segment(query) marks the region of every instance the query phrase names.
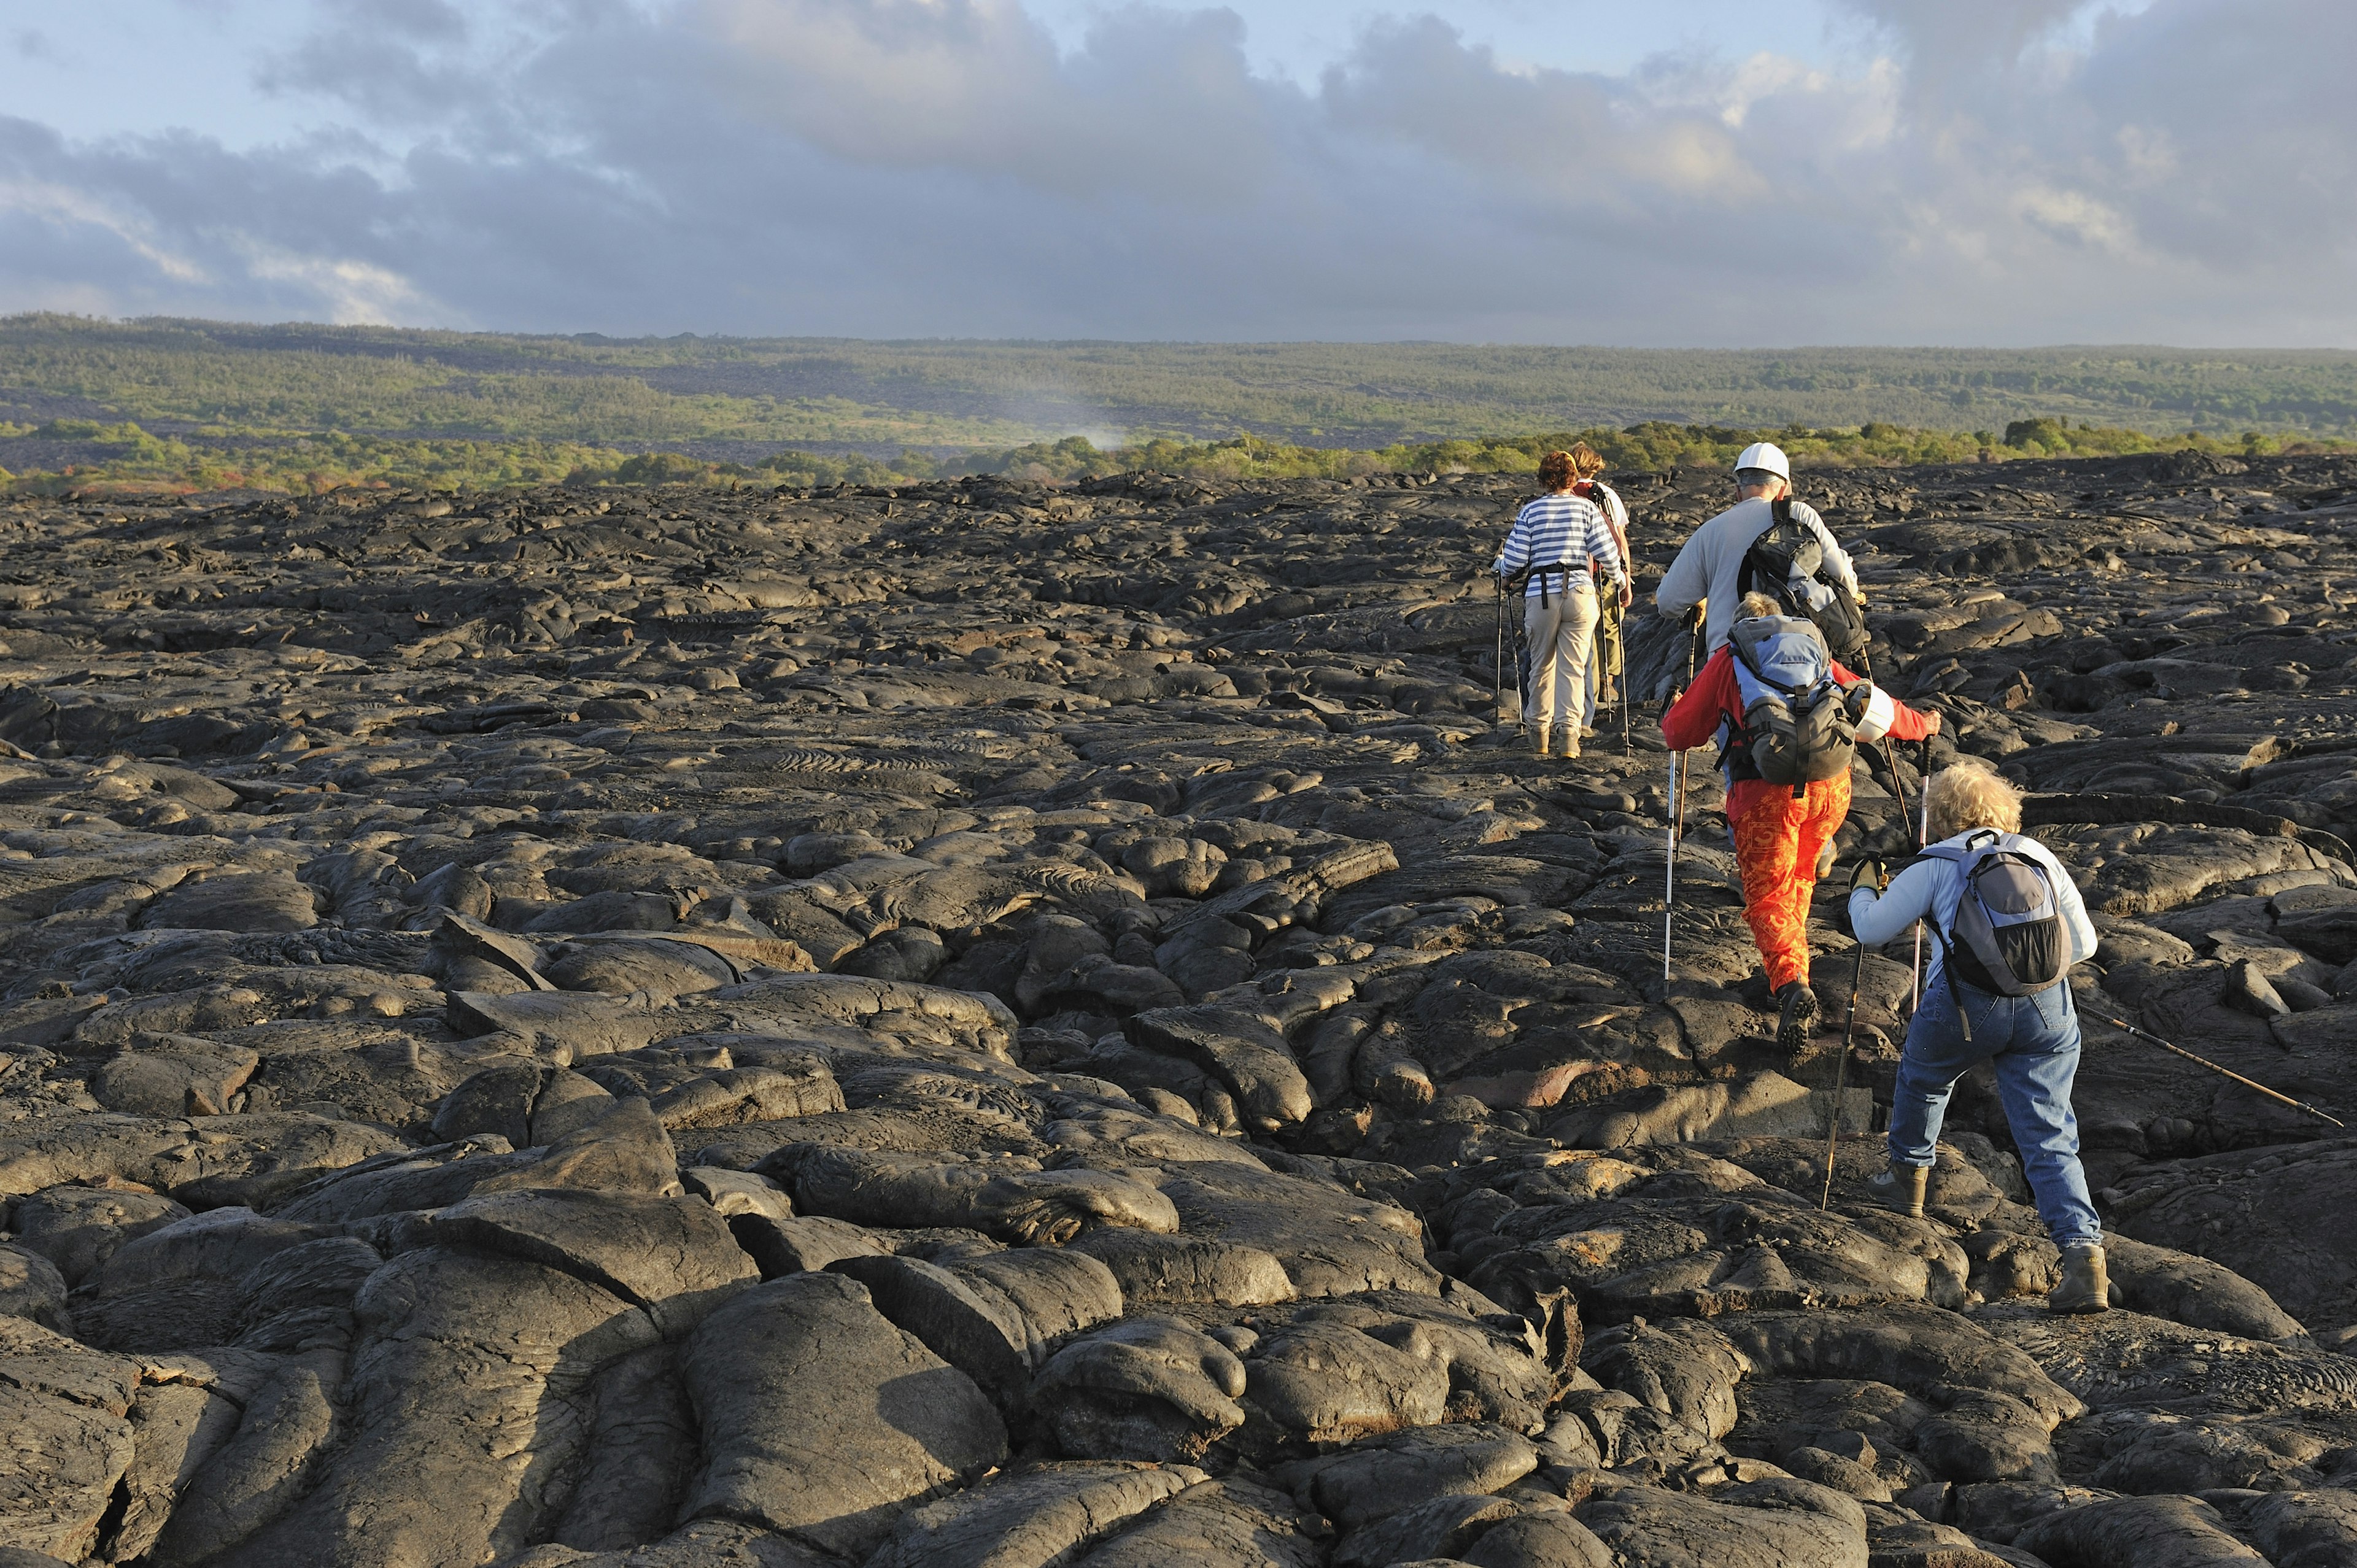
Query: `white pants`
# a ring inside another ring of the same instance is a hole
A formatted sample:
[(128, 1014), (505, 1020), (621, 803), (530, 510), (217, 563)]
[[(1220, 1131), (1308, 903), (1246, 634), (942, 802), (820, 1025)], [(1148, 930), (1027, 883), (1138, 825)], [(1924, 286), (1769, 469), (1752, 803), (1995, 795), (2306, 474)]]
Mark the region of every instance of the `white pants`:
[(1531, 665), (1524, 719), (1534, 725), (1579, 725), (1587, 704), (1587, 667), (1592, 658), (1598, 609), (1593, 580), (1584, 575), (1574, 578), (1567, 591), (1559, 588), (1560, 578), (1549, 581), (1550, 595), (1525, 598), (1525, 633)]

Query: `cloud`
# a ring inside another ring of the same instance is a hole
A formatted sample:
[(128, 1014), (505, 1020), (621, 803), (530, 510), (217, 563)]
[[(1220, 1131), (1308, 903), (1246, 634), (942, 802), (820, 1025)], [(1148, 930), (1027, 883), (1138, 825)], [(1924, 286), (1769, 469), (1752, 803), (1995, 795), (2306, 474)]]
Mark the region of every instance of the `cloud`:
[(1312, 84), (1255, 73), (1235, 14), (1200, 6), (1109, 9), (1069, 48), (1013, 0), (371, 0), (330, 7), (264, 68), (270, 89), (318, 107), (323, 129), (307, 141), (240, 153), (195, 134), (74, 143), (23, 121), (0, 121), (0, 305), (353, 318), (520, 329), (1147, 338), (1435, 338), (1676, 344), (2112, 341), (2357, 343), (2357, 305), (2344, 286), (2357, 255), (2357, 105), (2334, 79), (2357, 50), (2357, 10), (2338, 0), (2158, 0), (2137, 11), (2059, 0), (1841, 0), (1868, 46), (1837, 60), (1665, 55), (1619, 75), (1507, 62), (1430, 16), (1378, 19)]

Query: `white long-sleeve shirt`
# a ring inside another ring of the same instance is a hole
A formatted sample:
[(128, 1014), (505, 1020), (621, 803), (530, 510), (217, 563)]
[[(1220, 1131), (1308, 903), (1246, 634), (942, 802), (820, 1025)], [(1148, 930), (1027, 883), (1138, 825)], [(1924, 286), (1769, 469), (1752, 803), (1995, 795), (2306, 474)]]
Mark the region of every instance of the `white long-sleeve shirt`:
[[(1951, 931), (1964, 888), (1962, 865), (1946, 859), (1923, 859), (1891, 880), (1881, 897), (1863, 886), (1852, 893), (1848, 908), (1853, 930), (1860, 943), (1875, 948), (1898, 938), (1919, 919), (1931, 918), (1941, 932)], [(2017, 836), (2009, 847), (2040, 863), (2050, 879), (2057, 907), (2069, 934), (2068, 963), (2076, 964), (2093, 956), (2098, 940), (2076, 885), (2051, 853), (2035, 840)], [(1943, 971), (1943, 944), (1936, 940), (1927, 943), (1926, 991)], [(1940, 842), (1943, 847), (1962, 849), (1972, 833), (1986, 830), (1974, 830)]]
[[(1738, 614), (1741, 564), (1752, 543), (1775, 522), (1771, 501), (1757, 496), (1742, 501), (1702, 524), (1681, 549), (1656, 592), (1657, 611), (1671, 619), (1681, 618), (1695, 604), (1708, 602), (1706, 655), (1725, 644)], [(1855, 597), (1860, 589), (1853, 564), (1817, 513), (1804, 502), (1792, 502), (1792, 516), (1816, 532), (1826, 570)]]
[(1526, 585), (1526, 596), (1541, 596), (1542, 591), (1558, 596), (1586, 578), (1588, 562), (1603, 563), (1615, 583), (1625, 575), (1620, 556), (1602, 510), (1588, 499), (1562, 491), (1538, 497), (1522, 507), (1500, 558), (1500, 569), (1508, 575), (1530, 566), (1563, 566), (1568, 570), (1533, 574)]

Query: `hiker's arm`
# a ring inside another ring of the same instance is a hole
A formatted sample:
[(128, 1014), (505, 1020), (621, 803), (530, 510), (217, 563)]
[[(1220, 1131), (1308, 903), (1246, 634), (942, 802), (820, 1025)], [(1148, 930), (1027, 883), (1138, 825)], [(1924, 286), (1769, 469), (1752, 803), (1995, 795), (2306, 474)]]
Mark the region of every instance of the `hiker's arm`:
[(1879, 897), (1869, 887), (1859, 887), (1851, 894), (1848, 909), (1853, 932), (1860, 943), (1872, 948), (1894, 940), (1920, 919), (1931, 915), (1939, 873), (1939, 862), (1920, 861), (1893, 878)]
[(1656, 612), (1675, 620), (1706, 598), (1709, 589), (1708, 565), (1698, 534), (1682, 548), (1669, 568), (1655, 594)]
[(1604, 564), (1615, 583), (1625, 581), (1624, 557), (1618, 547), (1609, 524), (1608, 512), (1600, 507), (1596, 509), (1596, 520), (1588, 525), (1585, 547), (1591, 561)]
[(1616, 494), (1607, 491), (1609, 505), (1603, 508), (1606, 521), (1611, 532), (1623, 567), (1619, 588), (1619, 604), (1625, 608), (1632, 602), (1634, 564), (1629, 549), (1625, 521), (1625, 508)]
[[(1941, 732), (1942, 721), (1938, 713), (1914, 710), (1890, 696), (1894, 717), (1887, 737), (1896, 740), (1919, 741), (1930, 738)], [(1863, 679), (1835, 660), (1831, 664), (1832, 671), (1838, 682), (1846, 689)], [(1885, 688), (1882, 694), (1889, 696)]]
[(1863, 590), (1852, 562), (1835, 539), (1830, 527), (1811, 509), (1820, 543), (1824, 564), (1844, 585), (1853, 598), (1863, 601)]
[(2093, 957), (2098, 939), (2085, 908), (2082, 896), (2073, 880), (2066, 873), (2054, 878), (2057, 906), (2070, 934), (2071, 945), (2069, 961), (2073, 965)]
[(1887, 738), (1898, 741), (1920, 741), (1929, 739), (1941, 732), (1941, 720), (1938, 713), (1919, 711), (1892, 698), (1893, 716)]
[(1512, 575), (1529, 565), (1531, 542), (1530, 532), (1523, 517), (1518, 515), (1500, 556), (1500, 563), (1505, 575)]
[(1705, 666), (1693, 684), (1663, 717), (1662, 727), (1666, 741), (1673, 750), (1690, 750), (1713, 742), (1736, 693), (1731, 656), (1723, 647)]
[(1609, 503), (1602, 510), (1622, 562), (1633, 571), (1627, 535), (1625, 505), (1616, 493), (1607, 490)]

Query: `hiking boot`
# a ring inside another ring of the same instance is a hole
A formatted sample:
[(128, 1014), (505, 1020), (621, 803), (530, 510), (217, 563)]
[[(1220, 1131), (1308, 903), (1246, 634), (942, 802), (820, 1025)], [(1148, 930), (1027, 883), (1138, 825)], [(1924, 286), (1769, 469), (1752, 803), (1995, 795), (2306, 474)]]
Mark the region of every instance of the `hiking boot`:
[(2046, 1299), (2050, 1312), (2073, 1315), (2099, 1314), (2110, 1309), (2110, 1295), (2105, 1251), (2099, 1243), (2080, 1242), (2061, 1248), (2062, 1281)]
[(1580, 738), (1585, 732), (1577, 725), (1566, 725), (1556, 727), (1556, 746), (1555, 754), (1557, 757), (1570, 759), (1578, 757), (1580, 754)]
[(1909, 1165), (1891, 1161), (1885, 1170), (1868, 1177), (1868, 1187), (1876, 1199), (1887, 1208), (1913, 1218), (1923, 1218), (1930, 1168)]
[(1531, 726), (1534, 755), (1542, 758), (1550, 757), (1551, 726), (1542, 724)]
[(1807, 1041), (1819, 1011), (1818, 1000), (1805, 982), (1790, 982), (1777, 994), (1781, 1004), (1781, 1014), (1777, 1037), (1777, 1045), (1788, 1054), (1797, 1053)]

